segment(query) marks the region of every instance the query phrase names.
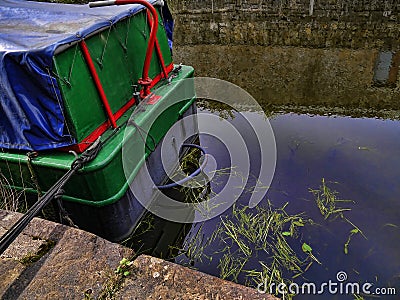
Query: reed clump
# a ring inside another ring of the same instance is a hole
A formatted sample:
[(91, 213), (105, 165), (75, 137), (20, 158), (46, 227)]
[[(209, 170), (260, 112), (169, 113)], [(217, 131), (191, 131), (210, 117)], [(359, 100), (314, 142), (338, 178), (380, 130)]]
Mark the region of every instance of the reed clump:
[(10, 183), (9, 179), (0, 172), (0, 209), (17, 212), (21, 209), (21, 203), (20, 199), (23, 193), (24, 192), (18, 192), (16, 189), (12, 188), (12, 183)]

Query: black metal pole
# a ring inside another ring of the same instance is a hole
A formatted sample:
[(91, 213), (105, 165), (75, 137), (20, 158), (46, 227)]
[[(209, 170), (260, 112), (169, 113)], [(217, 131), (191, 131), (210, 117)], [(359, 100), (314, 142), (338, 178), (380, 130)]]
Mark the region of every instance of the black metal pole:
[(102, 146), (102, 144), (99, 137), (81, 156), (74, 160), (71, 166), (71, 169), (66, 173), (49, 189), (44, 196), (40, 197), (38, 201), (0, 238), (0, 255), (4, 253), (4, 252), (9, 246), (18, 236), (34, 217), (53, 199), (58, 195), (59, 195), (62, 188), (68, 181), (71, 177), (75, 173), (84, 166), (85, 163), (92, 161), (96, 157)]
[(58, 194), (60, 190), (75, 172), (76, 172), (77, 168), (73, 168), (66, 173), (60, 180), (47, 191), (45, 195), (40, 198), (4, 235), (0, 239), (0, 256), (5, 251), (24, 229), (35, 216)]

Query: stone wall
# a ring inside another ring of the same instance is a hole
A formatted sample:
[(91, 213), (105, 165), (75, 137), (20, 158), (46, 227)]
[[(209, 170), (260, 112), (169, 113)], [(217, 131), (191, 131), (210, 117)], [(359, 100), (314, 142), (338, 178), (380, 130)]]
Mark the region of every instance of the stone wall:
[(276, 0), (269, 1), (211, 0), (186, 0), (172, 3), (174, 11), (178, 17), (178, 31), (176, 37), (177, 44), (213, 44), (230, 45), (235, 44), (278, 46), (294, 46), (316, 48), (346, 48), (357, 49), (362, 48), (397, 49), (399, 45), (400, 17), (400, 1), (370, 0)]
[(246, 89), (260, 101), (280, 104), (284, 103), (338, 105), (384, 108), (400, 108), (399, 74), (400, 54), (400, 1), (393, 0), (220, 0), (169, 0), (176, 21), (175, 40), (175, 61), (193, 65), (196, 69), (199, 76), (212, 76), (231, 81)]

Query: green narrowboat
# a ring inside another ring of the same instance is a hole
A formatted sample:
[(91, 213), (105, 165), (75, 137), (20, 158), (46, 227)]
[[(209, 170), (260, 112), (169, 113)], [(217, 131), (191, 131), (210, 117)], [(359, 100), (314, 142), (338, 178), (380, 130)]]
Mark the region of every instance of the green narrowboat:
[[(96, 146), (96, 156), (89, 159), (68, 181), (60, 190), (59, 203), (72, 222), (79, 227), (113, 241), (120, 241), (128, 237), (145, 210), (129, 187), (135, 182), (144, 185), (142, 196), (149, 202), (153, 196), (152, 188), (166, 182), (168, 169), (176, 168), (182, 152), (181, 146), (196, 139), (197, 127), (195, 96), (192, 67), (174, 64), (172, 60), (172, 35), (173, 21), (167, 6), (163, 1), (109, 1), (102, 4), (135, 4), (94, 8), (84, 5), (59, 4), (16, 0), (0, 0), (1, 25), (0, 42), (1, 59), (0, 64), (0, 172), (8, 183), (8, 187), (37, 197), (49, 190), (71, 167), (81, 156)], [(152, 182), (143, 182), (141, 177), (144, 169), (151, 171)], [(162, 145), (167, 156), (167, 166), (161, 166)], [(163, 141), (168, 132), (169, 140)], [(172, 126), (179, 121), (181, 126)]]

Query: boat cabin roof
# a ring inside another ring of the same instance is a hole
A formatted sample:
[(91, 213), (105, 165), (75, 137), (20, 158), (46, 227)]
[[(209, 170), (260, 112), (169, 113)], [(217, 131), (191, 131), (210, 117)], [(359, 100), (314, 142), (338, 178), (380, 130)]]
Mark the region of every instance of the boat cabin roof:
[[(141, 5), (128, 5), (91, 8), (87, 5), (81, 5), (39, 2), (20, 0), (0, 0), (0, 149), (25, 150), (30, 151), (54, 149), (72, 145), (77, 142), (75, 137), (69, 132), (64, 114), (63, 93), (59, 86), (60, 78), (57, 74), (54, 65), (54, 57), (86, 38), (92, 36), (105, 29), (110, 28), (118, 22), (127, 19), (145, 8)], [(160, 1), (148, 0), (151, 4), (155, 5)], [(99, 47), (104, 47), (101, 40)]]

